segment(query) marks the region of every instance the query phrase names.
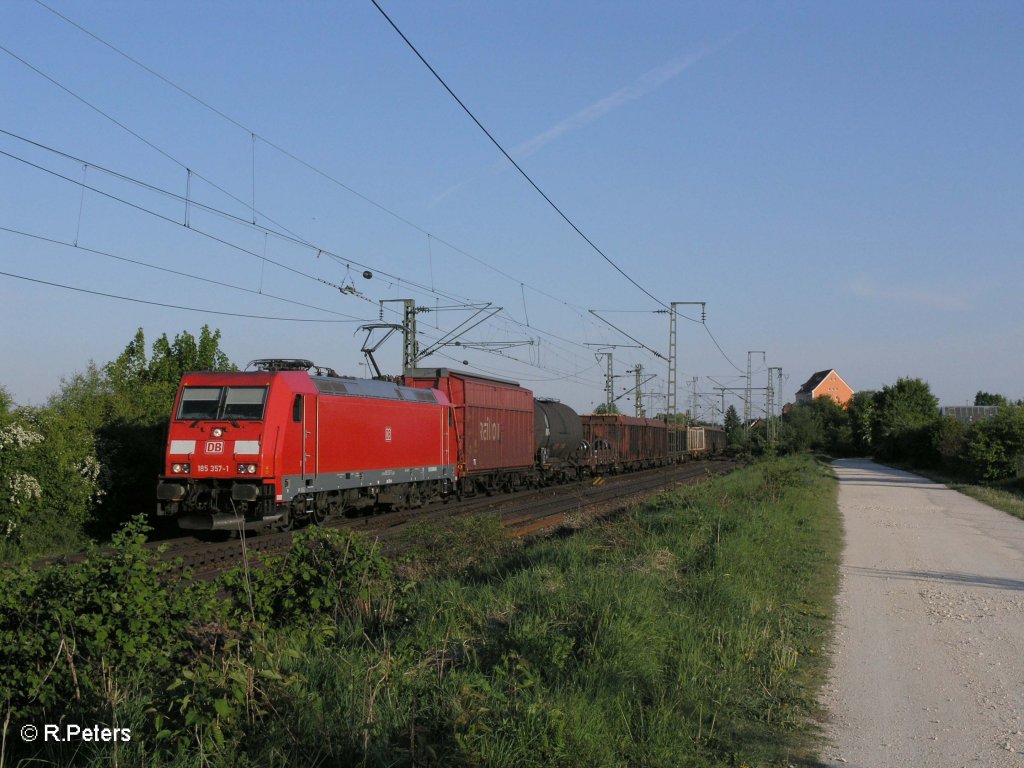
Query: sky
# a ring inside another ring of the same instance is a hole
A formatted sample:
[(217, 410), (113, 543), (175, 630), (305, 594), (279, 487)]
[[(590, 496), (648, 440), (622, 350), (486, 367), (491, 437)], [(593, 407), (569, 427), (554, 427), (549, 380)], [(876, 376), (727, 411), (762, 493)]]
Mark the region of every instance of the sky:
[[(221, 330), (223, 350), (241, 367), (254, 358), (301, 357), (350, 375), (366, 376), (363, 324), (400, 322), (400, 299), (415, 299), (421, 349), (463, 324), (480, 323), (420, 363), (507, 378), (585, 412), (604, 401), (605, 352), (612, 351), (617, 406), (631, 414), (638, 366), (648, 415), (666, 409), (670, 302), (705, 302), (678, 307), (678, 410), (688, 409), (695, 377), (699, 416), (711, 418), (722, 388), (743, 388), (750, 357), (755, 414), (763, 409), (768, 367), (783, 369), (782, 403), (814, 372), (834, 367), (855, 390), (878, 389), (903, 377), (922, 377), (945, 406), (969, 403), (979, 389), (1024, 398), (1024, 194), (1024, 5), (1018, 2), (500, 2), (379, 0), (381, 8), (532, 182), (519, 173), (370, 2), (88, 2), (5, 0), (0, 7), (0, 381), (20, 404), (40, 404), (60, 389), (61, 379), (116, 358), (141, 326), (149, 340), (209, 326)], [(375, 357), (386, 374), (400, 372), (401, 341), (385, 340)]]

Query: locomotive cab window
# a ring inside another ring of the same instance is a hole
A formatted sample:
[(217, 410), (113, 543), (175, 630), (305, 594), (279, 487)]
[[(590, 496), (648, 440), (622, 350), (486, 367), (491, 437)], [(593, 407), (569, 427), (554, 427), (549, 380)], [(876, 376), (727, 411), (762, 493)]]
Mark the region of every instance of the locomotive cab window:
[(185, 387), (182, 393), (177, 416), (178, 420), (227, 420), (231, 421), (248, 420), (259, 420), (263, 418), (267, 391), (267, 387)]
[(231, 420), (259, 420), (263, 418), (264, 407), (267, 394), (267, 387), (228, 387), (225, 396), (221, 418)]
[(297, 423), (301, 423), (303, 418), (303, 397), (301, 394), (297, 394), (294, 399), (293, 406), (293, 415), (292, 413), (293, 422)]
[(184, 420), (207, 420), (216, 419), (219, 406), (222, 387), (186, 387), (182, 394), (177, 418)]

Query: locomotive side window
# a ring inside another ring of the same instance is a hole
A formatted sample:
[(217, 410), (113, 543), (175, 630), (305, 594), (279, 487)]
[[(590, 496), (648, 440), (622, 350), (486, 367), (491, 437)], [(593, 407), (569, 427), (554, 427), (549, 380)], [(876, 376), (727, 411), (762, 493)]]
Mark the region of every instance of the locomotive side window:
[(203, 420), (216, 419), (223, 387), (186, 387), (182, 394), (177, 418), (185, 420)]
[(296, 395), (293, 404), (293, 422), (298, 423), (302, 423), (303, 411), (303, 395)]
[(263, 418), (264, 407), (267, 393), (267, 387), (227, 387), (221, 418), (232, 420), (259, 420)]

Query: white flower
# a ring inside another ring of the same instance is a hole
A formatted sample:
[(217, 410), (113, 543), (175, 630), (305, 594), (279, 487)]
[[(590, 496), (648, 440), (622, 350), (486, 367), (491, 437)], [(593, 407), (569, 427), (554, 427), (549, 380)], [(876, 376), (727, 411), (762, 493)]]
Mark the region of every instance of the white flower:
[(29, 430), (18, 424), (12, 424), (0, 430), (0, 450), (11, 447), (20, 448), (25, 448), (43, 441), (43, 435)]
[(39, 499), (42, 494), (42, 489), (38, 482), (33, 476), (20, 472), (14, 474), (9, 483), (9, 488), (10, 492), (9, 501), (13, 506), (18, 506), (34, 499)]

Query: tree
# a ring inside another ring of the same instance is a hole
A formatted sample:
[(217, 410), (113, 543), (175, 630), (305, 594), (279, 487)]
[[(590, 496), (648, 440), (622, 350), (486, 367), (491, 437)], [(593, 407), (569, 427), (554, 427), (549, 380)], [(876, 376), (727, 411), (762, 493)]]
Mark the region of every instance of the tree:
[(595, 408), (594, 413), (599, 415), (610, 414), (619, 414), (619, 409), (614, 402), (610, 404), (602, 403)]
[(744, 452), (749, 449), (749, 435), (736, 410), (735, 406), (729, 405), (724, 416), (724, 426), (726, 433), (728, 446)]
[(875, 406), (872, 425), (872, 441), (879, 456), (884, 459), (906, 461), (923, 466), (933, 463), (936, 457), (930, 434), (930, 430), (939, 417), (938, 399), (931, 393), (929, 385), (921, 379), (900, 378), (895, 385), (886, 386), (874, 396)]
[(724, 427), (727, 433), (731, 432), (740, 427), (741, 423), (738, 413), (734, 405), (729, 405), (724, 416)]
[(170, 341), (165, 333), (154, 342), (151, 355), (147, 357), (145, 335), (141, 327), (116, 359), (102, 366), (90, 364), (87, 369), (62, 381), (61, 388), (35, 415), (32, 429), (45, 437), (32, 454), (39, 457), (38, 479), (47, 511), (38, 519), (41, 525), (49, 515), (66, 514), (65, 526), (71, 531), (86, 523), (89, 533), (103, 537), (135, 514), (150, 507), (156, 477), (161, 470), (167, 426), (181, 374), (191, 370), (237, 370), (220, 348), (220, 332), (203, 325), (198, 338), (185, 330)]
[(796, 452), (812, 450), (835, 454), (847, 454), (850, 441), (850, 429), (846, 412), (831, 397), (820, 397), (807, 402), (797, 404), (781, 419), (780, 442), (784, 448)]
[(876, 392), (867, 390), (855, 393), (848, 403), (846, 409), (850, 432), (850, 452), (855, 455), (870, 455), (873, 450), (872, 428), (874, 417)]
[(982, 391), (977, 391), (973, 405), (978, 406), (1005, 406), (1009, 404), (1008, 399), (1004, 396), (1000, 394), (995, 394)]

